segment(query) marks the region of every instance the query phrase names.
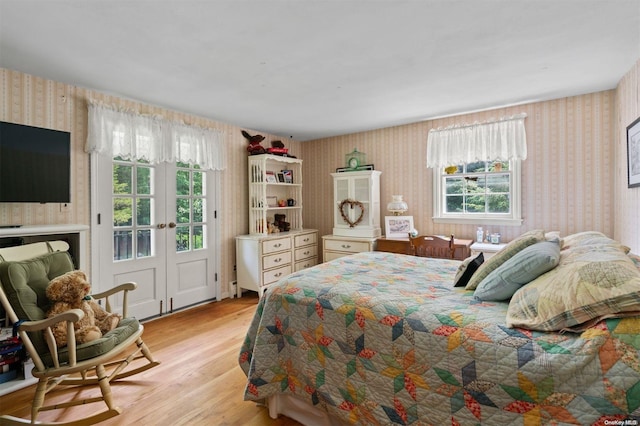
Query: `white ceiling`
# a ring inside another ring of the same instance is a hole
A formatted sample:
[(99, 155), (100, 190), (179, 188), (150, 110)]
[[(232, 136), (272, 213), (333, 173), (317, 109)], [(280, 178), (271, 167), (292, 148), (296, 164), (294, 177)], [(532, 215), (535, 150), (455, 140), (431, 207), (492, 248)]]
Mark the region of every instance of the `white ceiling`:
[(305, 140), (380, 128), (482, 109), (576, 95), (613, 88), (640, 57), (640, 0), (334, 0), (192, 0), (134, 1), (78, 0), (0, 0), (0, 66), (39, 76), (276, 135)]

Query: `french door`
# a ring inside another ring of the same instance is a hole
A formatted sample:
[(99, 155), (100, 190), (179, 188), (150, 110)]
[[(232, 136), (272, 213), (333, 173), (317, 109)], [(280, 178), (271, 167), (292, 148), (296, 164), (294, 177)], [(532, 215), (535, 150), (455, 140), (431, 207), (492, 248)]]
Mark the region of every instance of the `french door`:
[(94, 183), (92, 200), (95, 212), (92, 216), (92, 276), (98, 280), (100, 291), (131, 280), (138, 284), (138, 289), (128, 296), (129, 314), (141, 319), (153, 317), (181, 308), (215, 298), (217, 293), (217, 268), (215, 211), (217, 179), (215, 172), (201, 170), (197, 166), (183, 163), (170, 163), (150, 164), (142, 160), (114, 158), (99, 155), (92, 159)]

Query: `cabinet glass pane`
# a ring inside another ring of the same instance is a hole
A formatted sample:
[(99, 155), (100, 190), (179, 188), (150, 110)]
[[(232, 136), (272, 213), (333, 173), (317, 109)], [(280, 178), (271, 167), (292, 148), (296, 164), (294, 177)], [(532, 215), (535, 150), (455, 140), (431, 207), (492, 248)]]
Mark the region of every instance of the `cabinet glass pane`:
[(361, 202), (365, 202), (369, 201), (369, 178), (359, 178), (354, 180), (354, 195), (356, 200)]

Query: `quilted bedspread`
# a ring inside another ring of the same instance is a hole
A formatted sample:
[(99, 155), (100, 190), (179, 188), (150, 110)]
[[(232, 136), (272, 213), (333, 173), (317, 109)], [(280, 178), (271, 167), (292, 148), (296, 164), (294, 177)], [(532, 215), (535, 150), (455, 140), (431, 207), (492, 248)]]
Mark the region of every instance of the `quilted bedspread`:
[(260, 302), (239, 356), (240, 365), (248, 377), (244, 399), (258, 401), (276, 393), (290, 393), (328, 412), (334, 417), (351, 424), (475, 425), (602, 424), (638, 424), (640, 413), (640, 317), (605, 320), (579, 334), (538, 332), (504, 326), (508, 303), (478, 302), (472, 292), (452, 287), (459, 261), (422, 258), (379, 252), (368, 252), (345, 257), (295, 273), (270, 288)]

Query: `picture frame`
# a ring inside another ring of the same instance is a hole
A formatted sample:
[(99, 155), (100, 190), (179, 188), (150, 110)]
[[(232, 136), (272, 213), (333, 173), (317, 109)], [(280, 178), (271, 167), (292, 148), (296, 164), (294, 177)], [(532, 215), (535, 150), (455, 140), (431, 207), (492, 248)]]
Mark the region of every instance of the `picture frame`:
[(275, 174), (272, 172), (267, 171), (266, 174), (266, 182), (269, 183), (277, 183), (277, 180)]
[(277, 202), (277, 197), (275, 196), (268, 196), (266, 197), (267, 201), (267, 206), (270, 207), (277, 207), (278, 203)]
[(373, 164), (369, 164), (358, 167), (357, 169), (346, 167), (335, 168), (337, 173), (346, 172), (360, 171), (367, 170), (375, 170)]
[(385, 234), (387, 239), (399, 238), (408, 239), (409, 233), (414, 227), (413, 216), (385, 216)]
[(291, 170), (282, 170), (282, 174), (284, 175), (284, 182), (287, 183), (293, 183), (293, 171)]
[(277, 175), (277, 179), (278, 183), (285, 183), (285, 178), (283, 173), (282, 172), (278, 172)]
[(627, 155), (628, 177), (628, 188), (636, 187), (640, 186), (640, 116), (636, 120), (627, 127)]

